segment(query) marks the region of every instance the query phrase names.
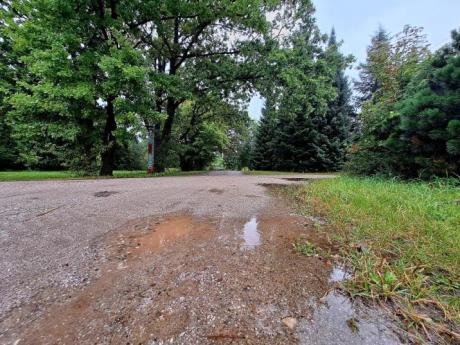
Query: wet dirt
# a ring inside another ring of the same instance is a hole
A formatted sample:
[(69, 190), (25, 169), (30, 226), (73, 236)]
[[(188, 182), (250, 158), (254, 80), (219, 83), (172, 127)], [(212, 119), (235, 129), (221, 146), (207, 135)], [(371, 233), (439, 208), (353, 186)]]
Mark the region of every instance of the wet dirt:
[[(318, 259), (300, 256), (291, 250), (292, 240), (306, 231), (299, 220), (273, 209), (273, 212), (249, 219), (201, 219), (185, 214), (170, 215), (162, 219), (149, 218), (131, 222), (113, 238), (108, 239), (105, 251), (105, 260), (84, 288), (66, 292), (67, 297), (48, 308), (38, 320), (24, 327), (11, 340), (21, 339), (19, 344), (110, 344), (129, 343), (142, 344), (160, 344), (167, 341), (176, 344), (224, 344), (228, 343), (261, 344), (288, 344), (297, 342), (295, 331), (285, 326), (281, 320), (287, 317), (301, 318), (311, 314), (311, 307), (298, 300), (324, 294), (330, 268), (328, 264)], [(254, 236), (254, 231), (259, 232), (258, 247), (251, 236), (252, 250), (240, 250), (245, 245), (244, 228)]]
[(217, 194), (219, 194), (219, 195), (224, 193), (224, 190), (222, 189), (212, 188), (214, 189), (209, 189), (209, 192)]
[(94, 196), (97, 197), (106, 197), (116, 194), (120, 193), (119, 192), (113, 191), (102, 191), (94, 193)]
[(351, 344), (374, 345), (376, 344), (393, 345), (401, 344), (397, 336), (390, 330), (389, 321), (383, 313), (374, 308), (367, 308), (358, 304), (354, 305), (350, 299), (346, 296), (337, 291), (333, 290), (320, 300), (312, 315), (311, 319), (302, 321), (299, 326), (299, 344), (304, 345), (328, 345), (332, 344), (339, 345)]
[[(181, 240), (198, 241), (210, 236), (213, 230), (212, 225), (205, 220), (182, 214), (180, 215), (171, 215), (163, 219), (147, 218), (126, 224), (127, 231), (123, 231), (114, 239), (110, 239), (107, 248), (107, 262), (96, 270), (100, 273), (84, 288), (68, 296), (68, 300), (51, 307), (44, 315), (40, 321), (28, 327), (20, 338), (20, 344), (54, 343), (65, 344), (90, 343), (97, 339), (96, 343), (117, 343), (122, 341), (112, 330), (130, 320), (135, 321), (140, 315), (133, 310), (142, 306), (131, 303), (134, 299), (138, 302), (157, 284), (154, 279), (155, 266), (149, 264), (155, 255), (160, 255), (166, 248), (178, 245)], [(168, 293), (167, 289), (161, 289), (157, 294)], [(131, 325), (136, 329), (137, 320)], [(182, 315), (173, 322), (183, 319)], [(147, 318), (143, 323), (150, 322)]]
[(259, 183), (258, 185), (266, 188), (270, 190), (271, 189), (281, 188), (286, 186), (285, 184), (279, 183)]
[[(34, 306), (17, 311), (10, 316), (9, 327), (0, 339), (0, 343), (33, 344), (273, 344), (332, 344), (336, 333), (345, 332), (344, 344), (357, 344), (370, 332), (378, 336), (373, 344), (386, 344), (386, 331), (370, 327), (368, 332), (360, 315), (355, 315), (354, 308), (347, 299), (339, 303), (330, 296), (331, 279), (337, 275), (333, 263), (320, 257), (308, 257), (295, 252), (292, 247), (293, 241), (302, 236), (322, 246), (334, 249), (333, 242), (302, 217), (295, 215), (281, 200), (276, 200), (261, 212), (250, 217), (199, 217), (189, 213), (176, 213), (158, 217), (147, 217), (130, 221), (100, 240), (103, 242), (85, 285), (65, 290), (46, 290), (36, 297)], [(357, 318), (360, 331), (347, 334), (347, 322), (352, 316)], [(41, 312), (31, 313), (35, 305)], [(341, 315), (334, 319), (329, 315)]]

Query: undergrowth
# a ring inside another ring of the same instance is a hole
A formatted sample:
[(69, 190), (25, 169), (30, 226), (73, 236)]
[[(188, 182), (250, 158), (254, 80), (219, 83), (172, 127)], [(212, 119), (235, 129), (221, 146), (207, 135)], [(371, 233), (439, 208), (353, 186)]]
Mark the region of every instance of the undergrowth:
[[(342, 255), (354, 269), (353, 277), (344, 283), (344, 287), (351, 295), (380, 301), (403, 321), (405, 328), (413, 333), (415, 341), (422, 341), (456, 343), (460, 341), (460, 191), (457, 180), (439, 180), (432, 182), (404, 182), (386, 179), (348, 177), (344, 176), (335, 179), (323, 180), (300, 186), (288, 187), (282, 192), (293, 200), (304, 215), (327, 217), (328, 224), (322, 226), (340, 246)], [(299, 252), (315, 253), (319, 250), (312, 243), (304, 247), (294, 244)]]

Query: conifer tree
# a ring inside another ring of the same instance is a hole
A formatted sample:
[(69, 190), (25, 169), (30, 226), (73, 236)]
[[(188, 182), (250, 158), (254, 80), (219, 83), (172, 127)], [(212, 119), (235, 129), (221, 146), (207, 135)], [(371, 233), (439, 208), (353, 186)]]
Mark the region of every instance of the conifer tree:
[(328, 42), (329, 52), (331, 56), (331, 64), (335, 70), (335, 78), (333, 82), (337, 95), (334, 100), (330, 102), (328, 111), (326, 117), (325, 125), (322, 132), (328, 137), (328, 144), (327, 156), (330, 164), (326, 164), (325, 169), (334, 171), (341, 169), (345, 158), (347, 147), (349, 143), (352, 120), (354, 116), (353, 108), (351, 105), (351, 91), (348, 78), (345, 75), (345, 69), (351, 58), (344, 57), (339, 51), (336, 36), (335, 29), (333, 28)]
[(251, 167), (258, 170), (272, 170), (274, 167), (274, 163), (276, 159), (274, 152), (274, 141), (277, 123), (276, 119), (270, 109), (270, 105), (267, 103), (262, 111), (262, 114), (259, 125), (257, 129), (255, 142), (251, 157)]
[(359, 99), (360, 102), (369, 101), (380, 88), (381, 86), (381, 76), (379, 72), (375, 67), (378, 65), (385, 65), (390, 57), (390, 48), (391, 44), (390, 35), (381, 25), (373, 37), (372, 37), (370, 46), (367, 49), (367, 58), (365, 63), (361, 63), (359, 66), (360, 73), (359, 74), (360, 80), (355, 82), (355, 87), (360, 94)]
[[(423, 69), (418, 76), (414, 77), (412, 84), (413, 88), (397, 106), (400, 116), (399, 125), (386, 142), (386, 147), (389, 148), (397, 161), (392, 163), (397, 173), (410, 177), (424, 177), (453, 175), (458, 177), (460, 173), (460, 41), (460, 35), (459, 31), (452, 31), (452, 43), (441, 49), (435, 55), (427, 69)], [(404, 165), (398, 158), (399, 156), (410, 157), (409, 165)]]

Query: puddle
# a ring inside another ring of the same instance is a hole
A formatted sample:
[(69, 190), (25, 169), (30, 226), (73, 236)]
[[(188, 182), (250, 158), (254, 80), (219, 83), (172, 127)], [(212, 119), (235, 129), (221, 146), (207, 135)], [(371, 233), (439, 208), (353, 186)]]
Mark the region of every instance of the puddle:
[(257, 185), (270, 189), (273, 189), (282, 187), (286, 187), (286, 184), (276, 183), (258, 183)]
[(107, 197), (114, 194), (118, 194), (120, 192), (112, 191), (102, 191), (94, 193), (94, 196), (97, 197)]
[(244, 243), (241, 248), (243, 250), (250, 250), (261, 244), (261, 239), (260, 234), (258, 230), (258, 224), (257, 217), (253, 217), (244, 225), (244, 229), (243, 235)]
[(217, 194), (219, 194), (219, 195), (224, 193), (224, 190), (223, 189), (219, 189), (213, 188), (214, 189), (209, 189), (209, 192)]
[(340, 266), (334, 266), (332, 270), (329, 278), (329, 282), (331, 283), (340, 282), (350, 278), (350, 274), (346, 271), (344, 267)]
[[(151, 301), (148, 292), (156, 283), (159, 278), (155, 273), (156, 269), (151, 260), (153, 255), (174, 246), (179, 251), (187, 250), (197, 242), (211, 235), (214, 228), (212, 224), (204, 219), (197, 218), (190, 215), (173, 215), (159, 221), (155, 218), (149, 219), (136, 220), (126, 226), (132, 233), (124, 234), (116, 239), (114, 252), (109, 256), (109, 260), (100, 269), (100, 275), (90, 280), (88, 284), (70, 296), (69, 300), (47, 310), (42, 319), (24, 332), (24, 339), (40, 339), (39, 343), (80, 344), (90, 344), (94, 341), (81, 342), (76, 340), (90, 333), (101, 332), (109, 326), (113, 328), (115, 323), (137, 317), (137, 309), (128, 306), (132, 306), (131, 301), (143, 296)], [(112, 329), (110, 336), (119, 335)], [(28, 342), (24, 344), (36, 344), (36, 341)], [(179, 322), (177, 317), (173, 323)], [(119, 340), (112, 343), (121, 343)]]
[(138, 236), (133, 235), (128, 236), (128, 240), (135, 246), (130, 252), (129, 256), (146, 254), (152, 252), (168, 245), (173, 242), (174, 242), (188, 234), (196, 228), (202, 228), (203, 226), (196, 222), (191, 216), (185, 215), (180, 215), (169, 219), (157, 225), (153, 225), (151, 230), (146, 234)]
[(336, 291), (332, 291), (325, 297), (321, 301), (325, 304), (319, 306), (314, 312), (311, 320), (302, 320), (298, 328), (299, 344), (309, 344), (326, 345), (330, 344), (343, 345), (355, 344), (382, 345), (391, 345), (401, 344), (398, 339), (395, 333), (387, 326), (388, 322), (379, 311), (369, 308), (357, 311), (351, 302), (349, 298)]

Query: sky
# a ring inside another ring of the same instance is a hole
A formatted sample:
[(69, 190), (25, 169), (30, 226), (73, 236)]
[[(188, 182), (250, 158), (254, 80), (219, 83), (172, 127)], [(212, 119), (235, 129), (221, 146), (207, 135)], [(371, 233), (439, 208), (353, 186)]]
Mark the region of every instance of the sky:
[[(357, 78), (356, 66), (366, 58), (366, 49), (369, 44), (372, 35), (380, 25), (393, 35), (400, 32), (406, 24), (423, 27), (433, 51), (439, 48), (450, 41), (450, 32), (455, 28), (460, 28), (460, 0), (313, 0), (316, 8), (316, 17), (318, 26), (323, 33), (330, 33), (332, 27), (335, 27), (338, 39), (344, 41), (341, 49), (344, 54), (352, 54), (357, 60), (352, 69), (347, 72), (350, 78)], [(263, 105), (263, 101), (257, 93), (251, 100), (248, 107), (248, 112), (253, 119), (259, 119)]]

